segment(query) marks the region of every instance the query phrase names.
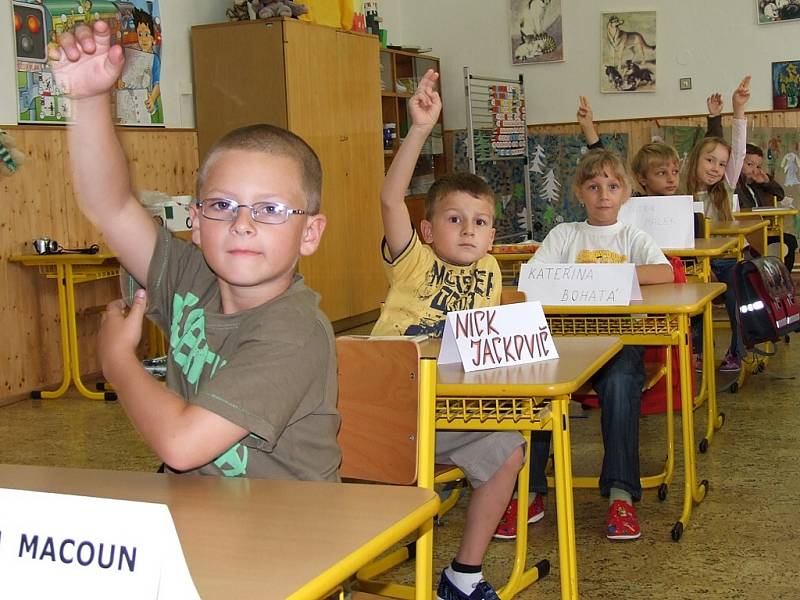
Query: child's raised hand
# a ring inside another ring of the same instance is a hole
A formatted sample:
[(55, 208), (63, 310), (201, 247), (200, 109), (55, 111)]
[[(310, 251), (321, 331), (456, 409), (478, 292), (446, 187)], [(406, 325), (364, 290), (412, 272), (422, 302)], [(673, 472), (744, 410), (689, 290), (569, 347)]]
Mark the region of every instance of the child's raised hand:
[(85, 25), (79, 25), (73, 33), (65, 32), (60, 35), (60, 47), (51, 49), (49, 58), (59, 87), (70, 97), (76, 99), (87, 98), (104, 94), (111, 90), (121, 74), (124, 63), (124, 55), (121, 46), (112, 44), (109, 26), (102, 20), (96, 20), (92, 29)]
[(593, 113), (588, 100), (585, 96), (579, 96), (579, 103), (577, 113), (577, 120), (580, 125), (593, 125)]
[(433, 69), (429, 69), (425, 74), (417, 87), (416, 91), (409, 101), (409, 111), (414, 125), (432, 129), (438, 120), (442, 105), (440, 95), (435, 89), (439, 76)]
[(713, 117), (720, 116), (722, 112), (723, 108), (723, 102), (722, 95), (718, 92), (717, 92), (710, 95), (707, 99), (708, 116)]
[(732, 100), (734, 111), (734, 116), (740, 118), (744, 116), (744, 108), (750, 97), (750, 91), (749, 87), (751, 76), (745, 76), (733, 93)]

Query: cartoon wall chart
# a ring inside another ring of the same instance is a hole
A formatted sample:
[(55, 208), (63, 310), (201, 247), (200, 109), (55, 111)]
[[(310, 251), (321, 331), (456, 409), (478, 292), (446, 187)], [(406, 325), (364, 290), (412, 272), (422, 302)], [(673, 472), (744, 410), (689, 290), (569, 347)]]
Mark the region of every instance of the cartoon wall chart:
[(772, 62), (772, 84), (773, 110), (800, 108), (800, 61), (787, 61), (785, 62)]
[(512, 64), (530, 64), (546, 62), (557, 62), (563, 60), (563, 41), (561, 0), (511, 0), (510, 32), (512, 59)]
[[(498, 198), (496, 220), (497, 238), (525, 237), (527, 226), (527, 216), (524, 177), (529, 177), (532, 200), (532, 223), (533, 239), (541, 241), (554, 226), (561, 222), (585, 220), (585, 212), (572, 193), (572, 185), (579, 159), (587, 150), (583, 135), (539, 135), (527, 134), (527, 142), (530, 159), (527, 165), (521, 161), (503, 160), (478, 162), (476, 172), (488, 182)], [(466, 132), (456, 132), (453, 137), (452, 153), (455, 170), (469, 171)], [(615, 150), (627, 157), (628, 134), (604, 135), (600, 137), (605, 147)]]
[(756, 0), (756, 6), (758, 17), (758, 24), (766, 24), (792, 20), (800, 18), (800, 0)]
[(643, 11), (641, 12), (602, 13), (601, 58), (601, 72), (600, 76), (602, 92), (654, 92), (656, 88), (656, 11)]
[(114, 41), (124, 46), (126, 61), (125, 68), (114, 92), (117, 122), (124, 125), (163, 125), (164, 119), (160, 93), (160, 70), (162, 41), (158, 0), (111, 1), (107, 0), (12, 0), (16, 46), (18, 106), (20, 123), (62, 123), (71, 120), (72, 112), (69, 100), (58, 87), (47, 63), (47, 50), (58, 46), (60, 35), (82, 23), (91, 25), (99, 19), (108, 23)]

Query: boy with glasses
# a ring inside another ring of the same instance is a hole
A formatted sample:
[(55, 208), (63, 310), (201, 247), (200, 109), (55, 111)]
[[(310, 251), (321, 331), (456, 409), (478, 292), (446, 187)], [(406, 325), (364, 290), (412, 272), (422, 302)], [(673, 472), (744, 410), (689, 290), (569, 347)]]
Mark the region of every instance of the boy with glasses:
[[(99, 349), (103, 370), (137, 430), (172, 471), (274, 479), (336, 480), (340, 454), (336, 441), (339, 418), (335, 407), (337, 390), (334, 344), (330, 323), (318, 308), (318, 298), (294, 272), (299, 257), (312, 254), (318, 247), (326, 221), (319, 213), (322, 175), (319, 160), (308, 144), (289, 132), (266, 125), (251, 126), (228, 133), (209, 151), (197, 175), (198, 200), (191, 208), (193, 244), (182, 242), (157, 225), (133, 196), (125, 157), (111, 123), (110, 92), (122, 69), (124, 58), (121, 47), (112, 44), (107, 23), (97, 20), (93, 30), (80, 25), (73, 34), (64, 33), (54, 59), (56, 77), (75, 102), (77, 120), (69, 130), (70, 151), (77, 197), (85, 215), (99, 228), (129, 275), (122, 278), (131, 311), (121, 299), (109, 304), (99, 336)], [(145, 372), (136, 356), (146, 305), (148, 314), (168, 335), (170, 345), (166, 388)]]

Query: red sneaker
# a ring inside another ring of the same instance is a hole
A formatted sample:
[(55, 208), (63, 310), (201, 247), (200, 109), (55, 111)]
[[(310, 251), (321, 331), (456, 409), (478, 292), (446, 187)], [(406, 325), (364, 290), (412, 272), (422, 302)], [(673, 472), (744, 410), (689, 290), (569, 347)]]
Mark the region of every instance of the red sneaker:
[[(515, 539), (517, 535), (517, 530), (516, 523), (518, 502), (516, 498), (512, 499), (500, 521), (493, 537), (499, 539)], [(535, 523), (543, 519), (544, 515), (544, 504), (542, 495), (537, 494), (534, 502), (529, 506), (528, 513), (528, 523)]]
[(607, 516), (607, 522), (606, 537), (611, 540), (632, 540), (641, 537), (641, 531), (635, 509), (631, 504), (621, 500), (616, 500), (610, 505)]

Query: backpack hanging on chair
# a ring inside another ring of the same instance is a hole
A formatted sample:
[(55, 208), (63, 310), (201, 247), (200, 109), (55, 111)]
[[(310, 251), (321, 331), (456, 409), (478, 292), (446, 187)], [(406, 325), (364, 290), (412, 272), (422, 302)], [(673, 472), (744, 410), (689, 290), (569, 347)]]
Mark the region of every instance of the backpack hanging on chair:
[(737, 317), (742, 338), (746, 348), (751, 349), (757, 344), (770, 341), (775, 342), (788, 333), (800, 330), (800, 307), (795, 298), (795, 287), (788, 270), (780, 259), (770, 256), (741, 261), (734, 266), (733, 277), (733, 285), (737, 308)]

